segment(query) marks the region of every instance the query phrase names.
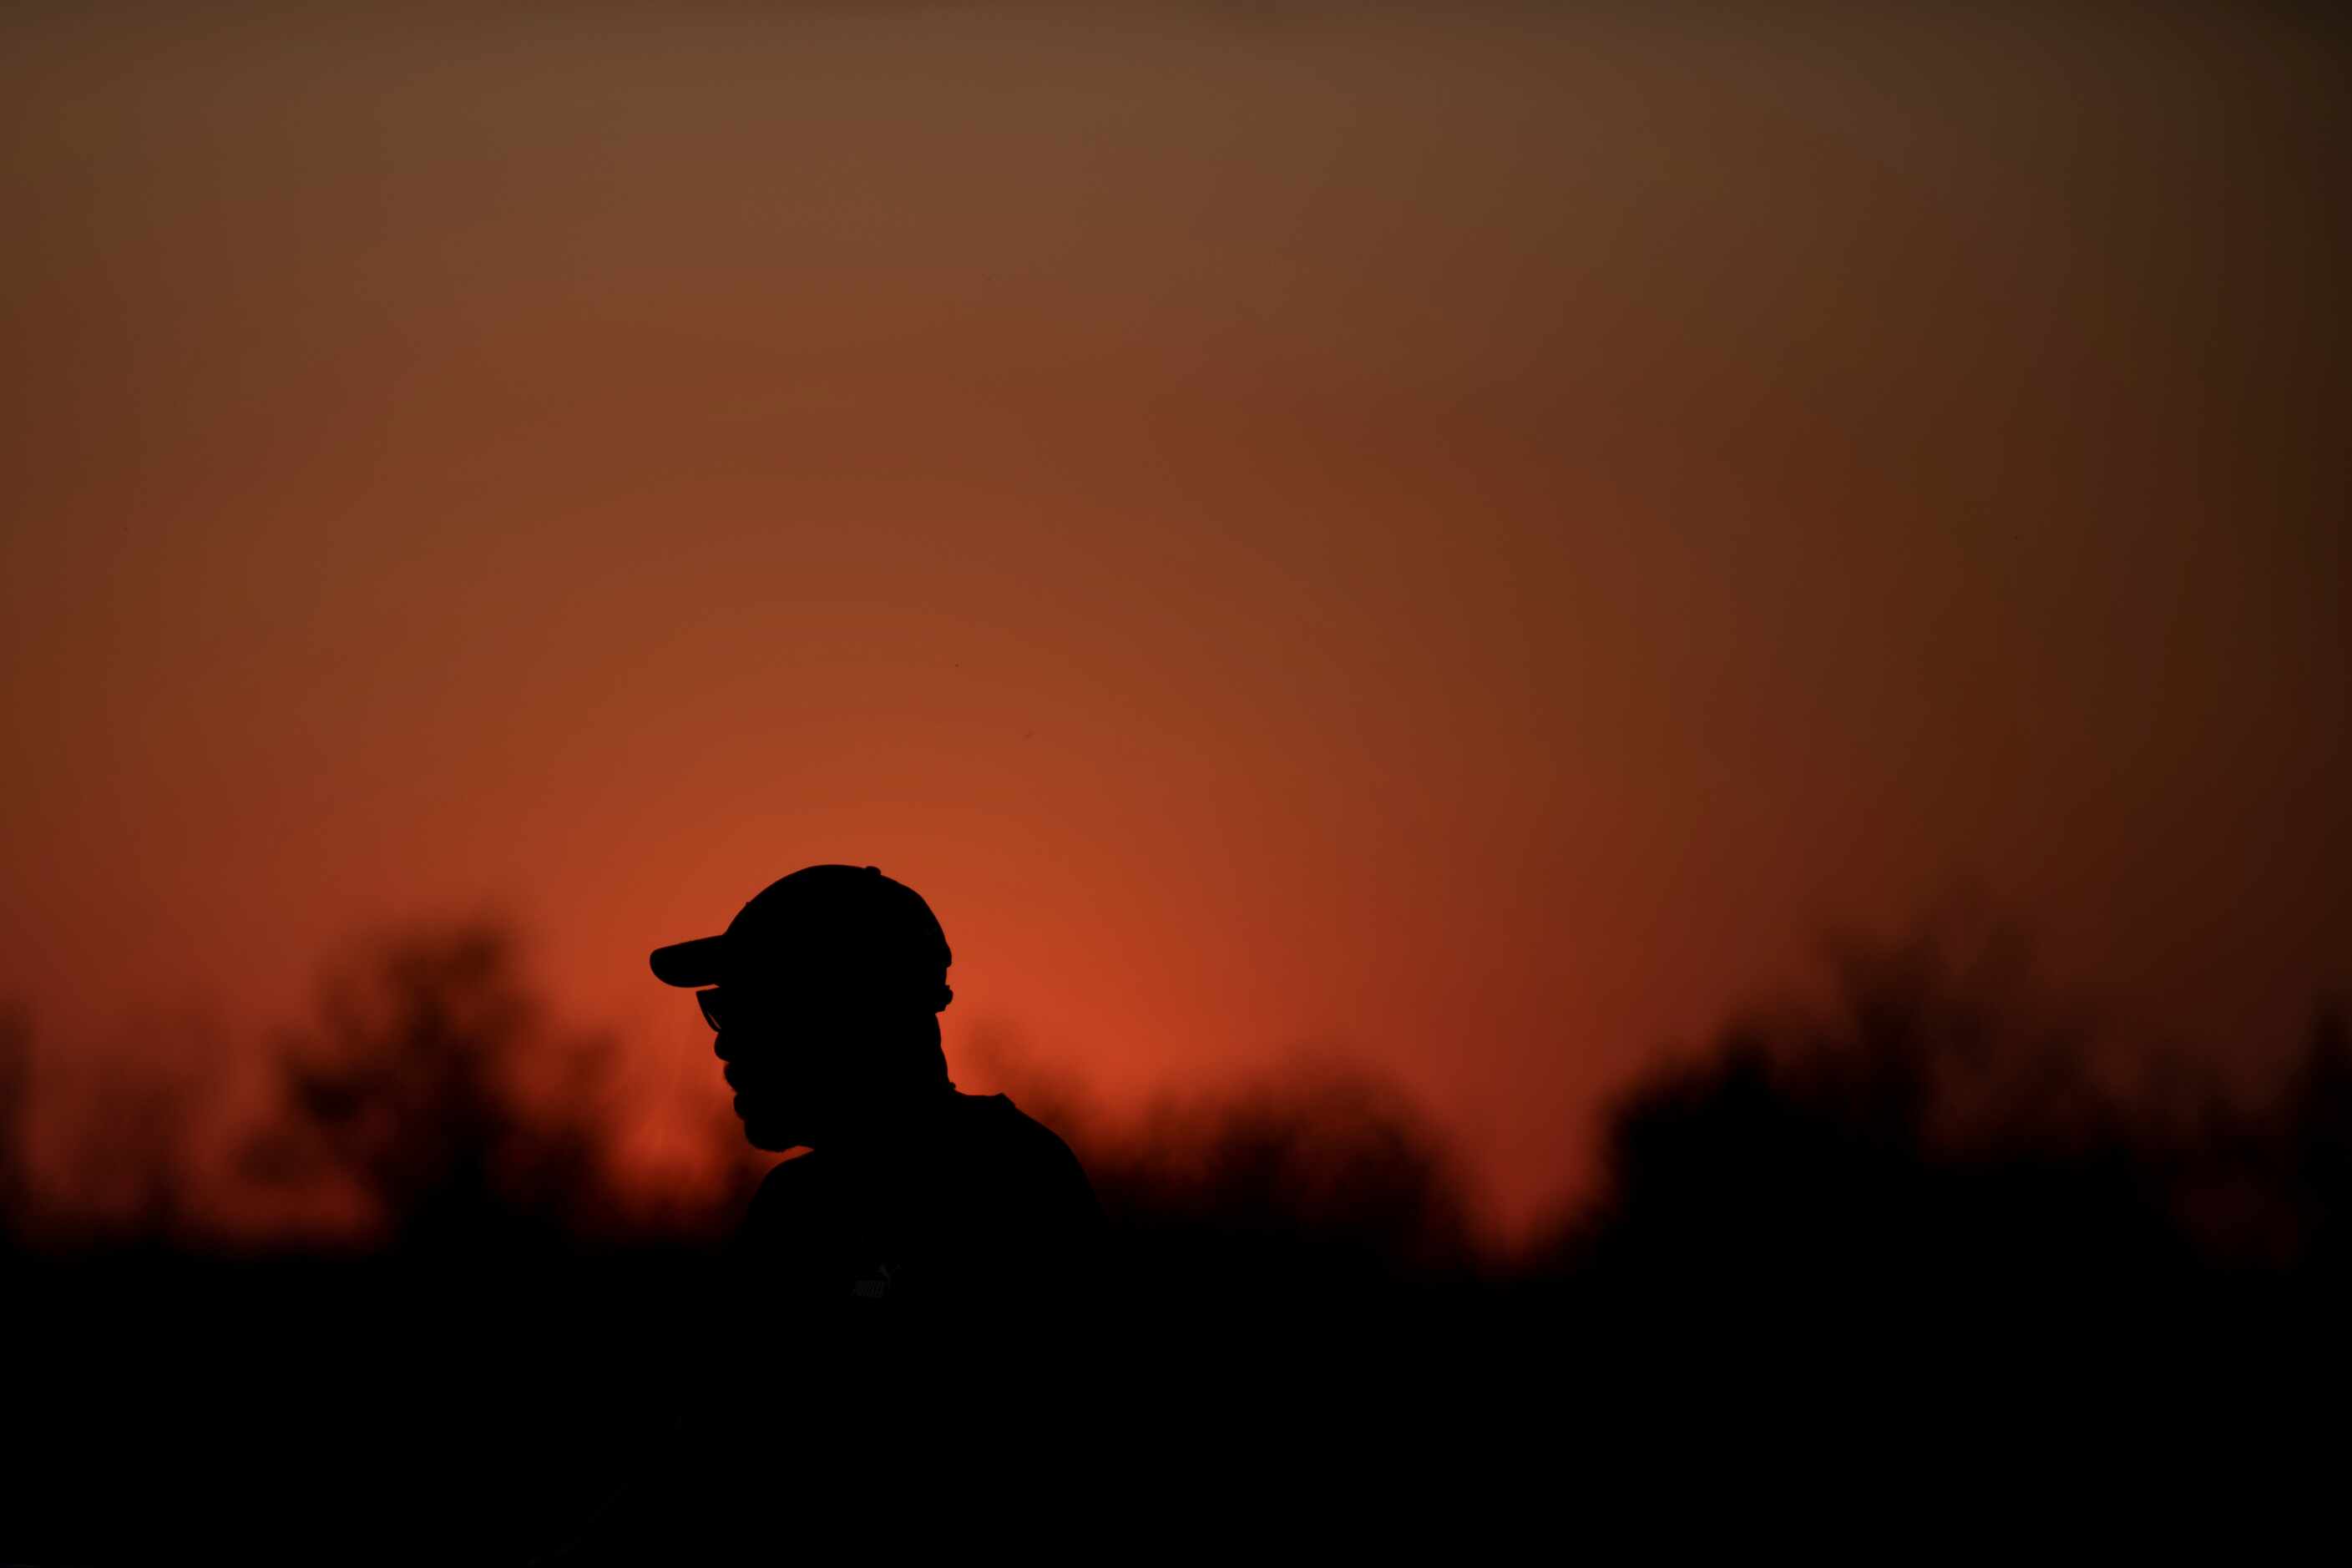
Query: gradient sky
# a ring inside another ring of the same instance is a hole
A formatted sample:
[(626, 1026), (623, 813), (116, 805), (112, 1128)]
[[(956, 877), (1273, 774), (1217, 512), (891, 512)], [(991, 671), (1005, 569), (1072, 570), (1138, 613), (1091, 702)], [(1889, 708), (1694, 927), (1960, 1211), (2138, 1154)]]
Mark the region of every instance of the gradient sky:
[(234, 1033), (293, 1016), (327, 951), (375, 922), (498, 908), (524, 922), (565, 1012), (625, 1028), (647, 1081), (703, 1080), (708, 1033), (643, 967), (651, 944), (715, 929), (766, 879), (810, 861), (875, 862), (928, 894), (957, 949), (950, 1058), (992, 1032), (1125, 1102), (1324, 1051), (1392, 1071), (1463, 1141), (1505, 1221), (1580, 1178), (1601, 1097), (1758, 989), (1803, 978), (1828, 925), (1895, 930), (1958, 887), (1981, 889), (2108, 1015), (2235, 1051), (2291, 1037), (2321, 991), (2352, 985), (2352, 776), (2346, 743), (2352, 108), (2343, 35), (2305, 14), (2224, 7), (1241, 6), (1119, 4), (993, 8), (772, 6), (11, 8), (0, 26), (0, 334), (9, 368), (0, 438), (1, 992), (31, 1005), (45, 1052), (129, 1037), (161, 1008), (211, 1011)]

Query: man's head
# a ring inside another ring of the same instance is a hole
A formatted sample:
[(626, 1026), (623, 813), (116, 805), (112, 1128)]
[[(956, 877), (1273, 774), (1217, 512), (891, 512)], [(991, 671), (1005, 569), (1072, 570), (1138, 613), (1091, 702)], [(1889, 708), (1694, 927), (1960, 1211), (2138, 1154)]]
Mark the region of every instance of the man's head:
[(856, 1139), (948, 1085), (936, 1015), (953, 996), (944, 979), (952, 957), (938, 921), (918, 893), (871, 868), (819, 864), (774, 881), (743, 907), (723, 933), (657, 949), (650, 956), (655, 974), (668, 984), (696, 987), (750, 1142), (770, 1151)]

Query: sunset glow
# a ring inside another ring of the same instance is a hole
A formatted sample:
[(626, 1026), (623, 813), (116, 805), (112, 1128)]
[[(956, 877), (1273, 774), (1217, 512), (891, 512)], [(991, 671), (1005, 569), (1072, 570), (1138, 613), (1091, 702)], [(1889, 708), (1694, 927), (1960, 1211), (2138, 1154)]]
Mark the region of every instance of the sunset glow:
[(1136, 4), (1011, 10), (247, 8), (202, 23), (26, 8), (0, 25), (6, 509), (0, 545), (0, 699), (13, 762), (0, 788), (0, 995), (28, 1007), (47, 1082), (116, 1063), (170, 1076), (181, 1019), (210, 1019), (204, 1089), (235, 1099), (337, 944), (399, 921), (496, 911), (524, 931), (554, 1007), (619, 1035), (647, 1149), (722, 1095), (695, 1007), (646, 973), (650, 947), (716, 930), (764, 882), (808, 862), (875, 863), (927, 896), (956, 952), (946, 1047), (962, 1082), (1066, 1074), (1111, 1108), (1341, 1058), (1396, 1079), (1459, 1145), (1497, 1226), (1520, 1226), (1587, 1178), (1594, 1112), (1630, 1076), (1759, 992), (1805, 981), (1830, 928), (1895, 931), (1963, 893), (2018, 920), (2095, 1016), (2167, 1041), (2292, 1041), (2316, 997), (2352, 986), (2352, 770), (2346, 742), (2350, 94), (2304, 22), (2221, 9), (2005, 19), (1958, 5), (1762, 23), (1678, 6), (1290, 12)]

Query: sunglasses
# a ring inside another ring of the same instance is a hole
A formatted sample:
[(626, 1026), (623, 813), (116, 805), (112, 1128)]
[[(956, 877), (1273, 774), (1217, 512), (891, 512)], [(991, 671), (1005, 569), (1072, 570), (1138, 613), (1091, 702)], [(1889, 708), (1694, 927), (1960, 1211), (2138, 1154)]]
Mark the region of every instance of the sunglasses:
[[(772, 1016), (777, 1010), (778, 998), (760, 993), (747, 994), (739, 988), (709, 987), (693, 993), (705, 1020), (715, 1032), (732, 1026), (751, 1026), (763, 1016)], [(814, 994), (801, 997), (803, 1005), (814, 999)]]
[(730, 1026), (751, 1026), (763, 1017), (773, 1017), (781, 1011), (821, 1013), (828, 1009), (856, 1010), (873, 1002), (873, 992), (855, 985), (828, 985), (814, 979), (779, 992), (762, 988), (747, 993), (743, 989), (717, 986), (697, 990), (694, 994), (706, 1022), (716, 1032)]

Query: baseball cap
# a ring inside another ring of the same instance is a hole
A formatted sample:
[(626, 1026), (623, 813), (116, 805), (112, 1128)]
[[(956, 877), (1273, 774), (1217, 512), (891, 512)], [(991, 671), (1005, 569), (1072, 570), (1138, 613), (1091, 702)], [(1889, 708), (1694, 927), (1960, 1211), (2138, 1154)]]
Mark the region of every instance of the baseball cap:
[(953, 994), (942, 982), (952, 957), (941, 927), (924, 900), (912, 889), (883, 874), (877, 868), (827, 864), (806, 867), (772, 883), (746, 903), (722, 932), (656, 948), (649, 956), (654, 975), (668, 985), (690, 987), (753, 983), (769, 976), (853, 978), (906, 987), (940, 1010)]

